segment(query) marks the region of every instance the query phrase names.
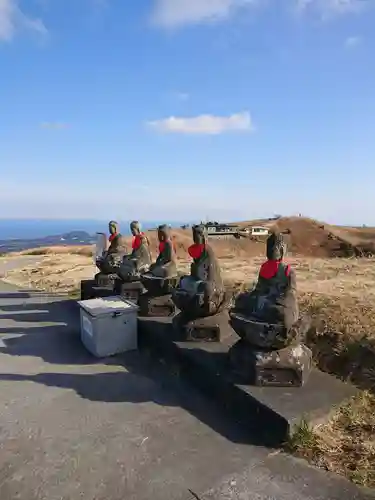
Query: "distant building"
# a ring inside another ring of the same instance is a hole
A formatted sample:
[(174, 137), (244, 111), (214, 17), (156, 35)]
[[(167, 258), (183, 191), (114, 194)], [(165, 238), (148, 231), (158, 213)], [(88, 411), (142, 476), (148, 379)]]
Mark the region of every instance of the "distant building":
[(253, 226), (245, 228), (242, 231), (243, 233), (247, 233), (249, 237), (250, 236), (254, 237), (261, 236), (268, 236), (269, 234), (269, 229), (265, 227), (261, 226)]
[(269, 234), (269, 229), (265, 227), (259, 226), (254, 226), (250, 228), (250, 234), (254, 236), (265, 236)]
[(216, 222), (209, 222), (203, 223), (207, 231), (208, 237), (223, 238), (238, 237), (239, 227), (235, 224), (228, 224), (220, 223)]

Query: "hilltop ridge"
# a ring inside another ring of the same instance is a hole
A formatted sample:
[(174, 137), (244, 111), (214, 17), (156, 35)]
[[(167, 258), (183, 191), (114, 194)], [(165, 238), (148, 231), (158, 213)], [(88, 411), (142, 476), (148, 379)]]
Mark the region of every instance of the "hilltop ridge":
[[(288, 244), (288, 252), (295, 255), (326, 258), (333, 257), (357, 257), (375, 254), (375, 228), (359, 228), (330, 225), (307, 217), (281, 217), (277, 219), (260, 219), (253, 221), (246, 221), (238, 223), (238, 227), (242, 228), (254, 225), (266, 227), (271, 231), (287, 233), (285, 237)], [(254, 256), (264, 254), (264, 237), (253, 238), (229, 239), (210, 239), (210, 243), (217, 251), (219, 256), (223, 256), (234, 251), (237, 256), (242, 257), (247, 255)], [(175, 229), (173, 232), (175, 237), (177, 249), (186, 252), (188, 246), (191, 242), (191, 233), (189, 229)], [(156, 235), (151, 232), (148, 237), (156, 245)]]
[[(360, 228), (329, 225), (306, 217), (282, 217), (278, 219), (267, 219), (252, 221), (244, 221), (237, 224), (241, 228), (253, 225), (260, 225), (276, 231), (287, 232), (286, 237), (288, 245), (288, 253), (297, 256), (318, 257), (323, 258), (340, 257), (338, 258), (370, 256), (375, 254), (375, 228), (366, 227)], [(264, 237), (242, 237), (238, 239), (231, 237), (224, 239), (210, 238), (210, 243), (215, 250), (218, 258), (246, 258), (264, 255)], [(50, 253), (78, 253), (82, 255), (92, 255), (94, 238), (90, 237), (91, 246), (88, 241), (80, 245), (76, 239), (74, 249), (71, 243), (58, 240), (54, 243), (48, 243), (35, 245), (29, 244), (19, 253), (39, 255)], [(173, 228), (172, 232), (178, 256), (182, 258), (186, 258), (188, 248), (192, 243), (191, 228)], [(157, 254), (158, 243), (156, 230), (145, 231), (149, 239), (153, 255)], [(130, 253), (131, 245), (131, 235), (126, 237)]]
[(66, 246), (89, 245), (95, 243), (95, 237), (84, 231), (70, 231), (70, 232), (42, 237), (19, 239), (0, 239), (0, 254), (3, 253), (16, 252), (31, 249), (49, 246), (68, 245)]

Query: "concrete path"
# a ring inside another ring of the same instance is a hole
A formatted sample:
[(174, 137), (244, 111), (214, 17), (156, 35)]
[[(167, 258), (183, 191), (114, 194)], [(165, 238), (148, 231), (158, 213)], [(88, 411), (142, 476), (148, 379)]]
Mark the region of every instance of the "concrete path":
[(99, 361), (92, 358), (81, 345), (77, 324), (77, 309), (51, 296), (18, 290), (0, 282), (0, 335), (4, 343), (0, 350), (0, 500), (192, 500), (196, 499), (207, 500), (313, 500), (374, 499), (375, 495), (361, 491), (345, 480), (310, 467), (304, 463), (257, 445), (254, 438), (246, 437), (213, 406), (196, 393), (137, 352)]

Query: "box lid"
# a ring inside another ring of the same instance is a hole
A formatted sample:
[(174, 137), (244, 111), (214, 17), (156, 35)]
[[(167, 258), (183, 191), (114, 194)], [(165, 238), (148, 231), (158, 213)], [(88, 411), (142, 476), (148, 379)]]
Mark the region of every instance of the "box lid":
[(88, 300), (78, 301), (79, 306), (83, 308), (87, 313), (94, 317), (114, 313), (127, 313), (134, 312), (138, 311), (139, 307), (131, 301), (124, 299), (118, 296), (109, 296), (111, 297), (106, 297), (90, 299)]

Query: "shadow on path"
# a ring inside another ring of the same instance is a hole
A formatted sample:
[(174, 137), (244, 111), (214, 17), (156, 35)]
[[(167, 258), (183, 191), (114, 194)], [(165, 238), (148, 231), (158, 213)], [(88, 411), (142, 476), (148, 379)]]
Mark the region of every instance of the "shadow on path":
[[(10, 327), (0, 327), (0, 332), (4, 347), (0, 348), (0, 354), (19, 357), (23, 356), (40, 358), (52, 365), (71, 365), (79, 366), (101, 365), (114, 366), (124, 366), (128, 371), (106, 372), (103, 366), (103, 373), (86, 374), (74, 373), (40, 373), (33, 375), (5, 373), (0, 375), (0, 381), (30, 381), (50, 387), (73, 389), (82, 399), (112, 403), (130, 402), (139, 403), (150, 401), (160, 405), (181, 407), (232, 442), (264, 446), (268, 444), (264, 437), (249, 427), (246, 431), (223, 414), (213, 402), (207, 400), (200, 394), (196, 392), (183, 380), (175, 375), (164, 365), (139, 350), (103, 359), (98, 359), (91, 355), (82, 345), (79, 328), (79, 309), (75, 301), (34, 302), (17, 305), (0, 305), (0, 326), (11, 320)], [(42, 326), (40, 322), (47, 322), (65, 323), (65, 325)], [(40, 370), (40, 362), (36, 369)]]
[(83, 374), (57, 373), (41, 373), (34, 375), (12, 374), (0, 374), (0, 381), (33, 382), (47, 386), (74, 390), (82, 398), (91, 401), (109, 403), (141, 403), (152, 402), (158, 405), (173, 407), (181, 407), (203, 423), (233, 443), (249, 444), (260, 446), (267, 446), (267, 442), (256, 432), (247, 431), (221, 414), (213, 403), (204, 399), (200, 394), (195, 392), (183, 381), (173, 376), (158, 364), (146, 358), (140, 352), (129, 352), (124, 355), (104, 360), (117, 365), (122, 364), (129, 372), (120, 371), (107, 373)]
[(29, 292), (4, 292), (0, 293), (0, 300), (3, 299), (24, 299), (29, 298), (33, 295)]
[[(27, 322), (49, 322), (64, 323), (68, 326), (75, 328), (79, 325), (79, 307), (76, 301), (62, 296), (59, 300), (53, 297), (37, 293), (23, 297), (23, 294), (21, 293), (11, 298), (27, 298), (29, 301), (17, 304), (1, 304), (1, 300), (6, 297), (0, 293), (0, 320), (9, 320), (18, 323), (22, 328), (22, 323)], [(6, 294), (7, 298), (9, 298), (9, 294)]]

